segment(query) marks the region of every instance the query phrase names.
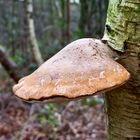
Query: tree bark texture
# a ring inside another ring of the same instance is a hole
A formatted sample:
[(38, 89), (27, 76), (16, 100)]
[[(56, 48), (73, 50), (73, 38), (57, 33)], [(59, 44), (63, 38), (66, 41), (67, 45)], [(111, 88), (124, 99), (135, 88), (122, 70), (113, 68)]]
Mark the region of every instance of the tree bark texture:
[(2, 47), (0, 45), (0, 62), (1, 64), (7, 72), (10, 77), (17, 83), (20, 78), (19, 74), (18, 73), (17, 66), (10, 58), (6, 53)]
[(25, 0), (25, 5), (26, 15), (27, 21), (27, 25), (29, 32), (29, 39), (32, 46), (32, 51), (34, 58), (38, 65), (40, 65), (44, 62), (43, 61), (39, 48), (36, 37), (35, 32), (34, 22), (33, 17), (33, 1), (31, 0)]
[(108, 9), (108, 14), (106, 24), (105, 34), (104, 35), (103, 40), (107, 40), (109, 46), (113, 48), (118, 51), (119, 56), (120, 54), (120, 59), (117, 61), (120, 63), (130, 72), (131, 76), (129, 81), (124, 85), (105, 94), (106, 104), (107, 117), (108, 123), (108, 139), (111, 140), (140, 140), (140, 0), (110, 0), (109, 6)]

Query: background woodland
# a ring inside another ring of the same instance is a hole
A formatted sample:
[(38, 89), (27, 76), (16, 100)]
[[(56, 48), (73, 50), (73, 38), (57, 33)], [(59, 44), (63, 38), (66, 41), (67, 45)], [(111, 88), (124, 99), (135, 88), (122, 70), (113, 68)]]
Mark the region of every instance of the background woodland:
[(31, 73), (43, 62), (48, 59), (64, 47), (69, 43), (77, 39), (87, 37), (102, 38), (104, 31), (105, 21), (107, 12), (108, 0), (32, 0), (0, 0), (0, 73), (0, 140), (95, 140), (102, 140), (106, 139), (105, 122), (102, 97), (94, 97), (78, 101), (66, 103), (60, 105), (56, 104), (37, 104), (39, 103), (31, 104), (25, 103), (15, 98), (12, 93), (12, 87), (19, 78)]

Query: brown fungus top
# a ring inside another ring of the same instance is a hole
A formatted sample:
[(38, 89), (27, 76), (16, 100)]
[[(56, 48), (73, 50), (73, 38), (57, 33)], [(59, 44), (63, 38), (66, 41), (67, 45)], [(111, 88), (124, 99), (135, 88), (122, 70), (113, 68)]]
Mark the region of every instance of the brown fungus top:
[(107, 90), (122, 84), (129, 78), (129, 74), (125, 68), (118, 63), (113, 60), (109, 54), (109, 48), (99, 40), (95, 39), (87, 38), (85, 39), (80, 39), (71, 43), (43, 64), (35, 71), (32, 74), (21, 79), (18, 84), (13, 87), (14, 94), (19, 97), (25, 100), (46, 100), (58, 98), (72, 99), (85, 96), (92, 95), (99, 92)]

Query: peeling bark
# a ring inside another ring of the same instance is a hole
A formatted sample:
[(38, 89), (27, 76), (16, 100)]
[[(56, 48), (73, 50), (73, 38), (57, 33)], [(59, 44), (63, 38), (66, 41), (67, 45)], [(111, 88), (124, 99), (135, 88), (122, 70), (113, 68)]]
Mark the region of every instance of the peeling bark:
[(108, 15), (106, 25), (105, 36), (104, 34), (103, 40), (107, 40), (110, 47), (114, 48), (116, 50), (121, 52), (117, 53), (120, 55), (120, 60), (117, 60), (131, 73), (131, 77), (129, 81), (124, 85), (105, 94), (106, 102), (106, 108), (108, 120), (108, 135), (109, 135), (108, 139), (111, 140), (140, 140), (140, 1), (138, 0), (110, 0), (108, 11)]

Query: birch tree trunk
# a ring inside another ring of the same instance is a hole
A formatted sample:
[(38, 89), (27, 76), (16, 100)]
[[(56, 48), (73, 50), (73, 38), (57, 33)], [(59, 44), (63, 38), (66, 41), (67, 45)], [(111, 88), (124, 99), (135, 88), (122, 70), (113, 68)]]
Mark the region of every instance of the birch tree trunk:
[(110, 47), (114, 48), (115, 50), (119, 51), (120, 58), (118, 61), (131, 73), (131, 77), (129, 81), (124, 85), (105, 94), (106, 102), (106, 106), (108, 118), (108, 135), (109, 135), (108, 139), (111, 140), (140, 140), (140, 0), (110, 0), (109, 6), (108, 9), (108, 15), (106, 23), (106, 28), (103, 40), (107, 40), (108, 43)]
[(43, 62), (43, 60), (39, 49), (35, 33), (34, 23), (33, 16), (33, 4), (32, 0), (25, 0), (25, 7), (26, 13), (27, 25), (29, 32), (29, 39), (32, 46), (32, 51), (34, 58), (38, 65), (41, 65)]

